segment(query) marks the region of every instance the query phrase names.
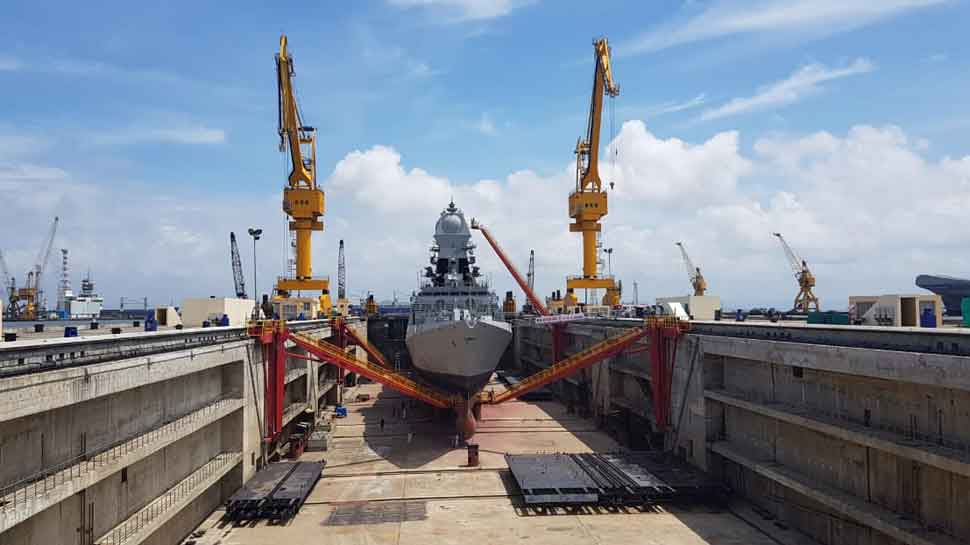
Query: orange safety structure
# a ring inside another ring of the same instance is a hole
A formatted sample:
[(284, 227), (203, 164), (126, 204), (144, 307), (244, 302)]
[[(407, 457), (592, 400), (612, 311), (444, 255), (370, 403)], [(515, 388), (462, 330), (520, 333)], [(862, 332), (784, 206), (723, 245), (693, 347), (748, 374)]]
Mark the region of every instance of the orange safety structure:
[(258, 339), (262, 347), (265, 365), (263, 365), (265, 426), (263, 438), (264, 442), (272, 442), (282, 430), (282, 425), (286, 363), (285, 338), (286, 327), (283, 321), (263, 321), (249, 325), (248, 331), (249, 335)]
[[(535, 310), (543, 316), (550, 316), (551, 313), (535, 294), (533, 290), (523, 278), (517, 269), (491, 234), (490, 230), (484, 225), (473, 218), (471, 224), (472, 228), (480, 231), (500, 259), (523, 291)], [(562, 334), (565, 326), (561, 324), (552, 324), (553, 356), (554, 362), (559, 360), (562, 352)]]
[(364, 349), (371, 359), (383, 367), (388, 369), (392, 368), (391, 364), (385, 359), (382, 353), (365, 339), (361, 337), (358, 333), (348, 326), (345, 320), (341, 317), (332, 318), (331, 328), (341, 330), (344, 337), (349, 339), (354, 343)]
[[(376, 362), (358, 360), (347, 353), (339, 344), (345, 344), (348, 335), (368, 347), (344, 322), (332, 323), (332, 332), (338, 344), (315, 338), (288, 329), (284, 321), (262, 321), (249, 326), (249, 335), (258, 339), (263, 346), (265, 377), (266, 441), (273, 440), (282, 429), (286, 357), (321, 361), (368, 378), (403, 394), (439, 408), (451, 408), (461, 413), (458, 418), (476, 412), (462, 397), (444, 392), (415, 380), (387, 366), (382, 358)], [(673, 318), (648, 318), (643, 324), (600, 342), (578, 353), (568, 357), (533, 375), (495, 396), (492, 392), (480, 393), (476, 403), (497, 404), (514, 399), (609, 357), (616, 356), (631, 347), (640, 339), (649, 336), (654, 411), (658, 425), (664, 426), (669, 423), (671, 378), (678, 337), (688, 330), (689, 324)], [(287, 340), (309, 352), (310, 356), (292, 353), (285, 350)]]
[[(482, 395), (482, 401), (491, 404), (497, 404), (523, 395), (538, 388), (562, 378), (602, 360), (619, 354), (643, 337), (649, 335), (654, 339), (669, 331), (675, 331), (677, 336), (686, 330), (688, 324), (675, 319), (662, 319), (650, 318), (640, 327), (633, 328), (628, 331), (600, 342), (524, 379), (514, 386), (497, 395)], [(671, 368), (674, 362), (670, 361)]]
[(402, 374), (370, 362), (360, 361), (350, 356), (342, 349), (324, 340), (317, 340), (297, 332), (289, 331), (285, 334), (287, 338), (319, 359), (360, 375), (436, 407), (445, 408), (452, 407), (459, 399), (417, 382)]
[(542, 303), (506, 255), (485, 225), (472, 218), (471, 227), (480, 231), (521, 288), (532, 305), (542, 316), (549, 316), (550, 312)]
[(651, 372), (651, 384), (652, 402), (655, 420), (657, 427), (663, 429), (669, 426), (672, 407), (671, 391), (672, 383), (672, 372), (676, 357), (677, 345), (677, 340), (683, 333), (689, 329), (689, 323), (670, 318), (655, 319), (651, 327), (651, 334), (649, 340), (649, 349)]

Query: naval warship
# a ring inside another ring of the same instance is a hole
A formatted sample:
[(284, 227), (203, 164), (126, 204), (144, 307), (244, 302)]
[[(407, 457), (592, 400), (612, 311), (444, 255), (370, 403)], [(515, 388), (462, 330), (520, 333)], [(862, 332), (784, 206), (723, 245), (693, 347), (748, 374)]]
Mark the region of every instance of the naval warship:
[(441, 389), (462, 397), (466, 402), (456, 408), (459, 430), (468, 438), (475, 432), (474, 399), (489, 380), (512, 337), (511, 323), (504, 321), (496, 294), (481, 279), (468, 224), (462, 211), (452, 201), (437, 219), (429, 266), (425, 267), (421, 289), (413, 295), (406, 340), (414, 366), (426, 380)]

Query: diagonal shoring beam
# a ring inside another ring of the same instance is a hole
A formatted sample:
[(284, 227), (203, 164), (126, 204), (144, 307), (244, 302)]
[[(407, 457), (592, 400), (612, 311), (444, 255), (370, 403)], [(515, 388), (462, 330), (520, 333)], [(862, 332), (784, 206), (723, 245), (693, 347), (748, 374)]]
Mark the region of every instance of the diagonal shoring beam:
[(382, 367), (368, 361), (360, 361), (347, 355), (342, 349), (324, 340), (316, 340), (296, 332), (287, 331), (285, 336), (314, 356), (326, 362), (356, 373), (400, 392), (405, 395), (418, 399), (435, 407), (444, 408), (453, 407), (459, 400), (454, 397), (419, 383), (400, 373)]

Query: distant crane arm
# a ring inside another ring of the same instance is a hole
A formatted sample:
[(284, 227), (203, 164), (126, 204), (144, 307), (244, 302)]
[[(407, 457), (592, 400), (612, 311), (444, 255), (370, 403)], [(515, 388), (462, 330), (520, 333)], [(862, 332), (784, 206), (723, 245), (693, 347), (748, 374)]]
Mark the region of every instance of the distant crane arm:
[(606, 38), (601, 38), (594, 41), (595, 63), (592, 97), (588, 117), (586, 138), (577, 145), (578, 162), (577, 166), (580, 170), (577, 190), (582, 191), (589, 190), (600, 191), (602, 184), (598, 169), (598, 154), (599, 154), (603, 99), (604, 94), (614, 97), (619, 94), (619, 88), (614, 80), (611, 66), (610, 49)]
[(3, 280), (3, 286), (7, 285), (11, 278), (8, 268), (3, 255), (2, 251), (0, 251), (0, 274), (2, 274)]
[(796, 277), (804, 270), (803, 262), (790, 246), (781, 234), (777, 232), (772, 234), (777, 237), (781, 244), (792, 269)]
[(46, 240), (45, 246), (43, 246), (36, 265), (34, 285), (39, 289), (41, 288), (41, 278), (44, 273), (54, 246), (54, 241), (59, 221), (59, 217), (55, 217), (54, 219)]
[(280, 40), (280, 51), (276, 58), (277, 64), (278, 86), (278, 130), (281, 140), (281, 147), (288, 145), (292, 166), (292, 170), (289, 176), (290, 187), (298, 187), (315, 188), (315, 165), (303, 157), (301, 144), (314, 144), (315, 140), (313, 137), (314, 127), (303, 127), (292, 83), (292, 78), (294, 74), (293, 59), (287, 54), (287, 40), (284, 34)]
[(688, 273), (689, 280), (693, 283), (696, 278), (697, 274), (697, 269), (691, 260), (682, 242), (677, 242), (676, 244), (679, 248), (681, 253), (684, 264)]
[(247, 299), (244, 277), (242, 269), (241, 259), (235, 235), (232, 231), (230, 237), (231, 264), (233, 273), (235, 293), (237, 298)]

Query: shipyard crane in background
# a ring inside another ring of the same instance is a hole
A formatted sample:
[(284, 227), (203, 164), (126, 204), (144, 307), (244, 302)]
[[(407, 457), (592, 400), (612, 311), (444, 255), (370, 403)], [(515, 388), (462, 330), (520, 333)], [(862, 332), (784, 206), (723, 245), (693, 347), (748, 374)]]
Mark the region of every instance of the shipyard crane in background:
[(783, 237), (781, 233), (776, 232), (772, 234), (779, 239), (799, 286), (799, 291), (794, 300), (793, 311), (806, 313), (813, 309), (818, 312), (820, 308), (819, 300), (812, 291), (815, 286), (815, 278), (807, 265), (806, 261), (798, 256)]
[[(38, 253), (33, 266), (28, 272), (23, 287), (16, 288), (15, 280), (12, 276), (8, 285), (9, 299), (9, 305), (8, 316), (13, 319), (35, 320), (43, 317), (46, 312), (46, 302), (42, 284), (46, 267), (52, 251), (59, 221), (59, 217), (55, 217), (42, 246)], [(4, 276), (10, 276), (7, 271)]]
[(578, 141), (575, 149), (576, 159), (576, 189), (569, 194), (568, 205), (569, 215), (575, 222), (570, 224), (570, 231), (582, 233), (583, 243), (583, 271), (581, 276), (568, 278), (565, 306), (573, 307), (577, 304), (575, 289), (606, 289), (602, 304), (609, 306), (620, 305), (621, 288), (611, 276), (599, 276), (599, 234), (601, 230), (600, 220), (608, 213), (607, 194), (603, 189), (598, 167), (603, 99), (604, 95), (615, 97), (619, 94), (619, 86), (614, 82), (611, 64), (611, 53), (606, 37), (594, 40), (594, 67), (593, 86), (586, 135)]
[(235, 294), (237, 298), (246, 299), (247, 297), (244, 278), (239, 250), (234, 232), (230, 232), (230, 239), (231, 266), (233, 274)]
[(703, 276), (699, 267), (696, 267), (690, 258), (682, 242), (676, 243), (680, 250), (684, 264), (687, 270), (690, 283), (693, 289), (693, 295), (698, 296), (703, 296), (707, 288), (707, 283)]
[[(529, 290), (534, 291), (535, 287), (535, 254), (534, 249), (530, 249), (530, 253), (527, 274), (527, 283)], [(531, 302), (527, 299), (523, 306), (522, 311), (525, 313), (535, 313), (538, 311), (533, 308)]]
[(319, 293), (319, 312), (328, 316), (332, 309), (328, 278), (313, 278), (311, 262), (311, 235), (313, 231), (323, 231), (321, 218), (325, 211), (325, 200), (323, 191), (318, 188), (316, 181), (316, 128), (304, 124), (293, 85), (293, 78), (295, 74), (293, 59), (287, 51), (287, 38), (283, 34), (280, 39), (280, 50), (276, 57), (278, 93), (278, 132), (280, 139), (280, 150), (290, 157), (291, 169), (283, 195), (283, 210), (290, 217), (289, 230), (296, 233), (296, 265), (294, 277), (280, 277), (276, 284), (276, 296), (282, 299), (289, 298), (293, 292), (311, 291)]
[(3, 311), (5, 316), (10, 317), (15, 317), (17, 313), (16, 280), (10, 273), (3, 255), (2, 250), (0, 250), (0, 274), (2, 274), (2, 289), (6, 290), (7, 298), (7, 304)]
[(338, 281), (337, 300), (335, 308), (338, 314), (342, 316), (348, 316), (350, 309), (350, 302), (347, 297), (346, 280), (346, 268), (344, 244), (344, 239), (339, 240), (338, 255)]

